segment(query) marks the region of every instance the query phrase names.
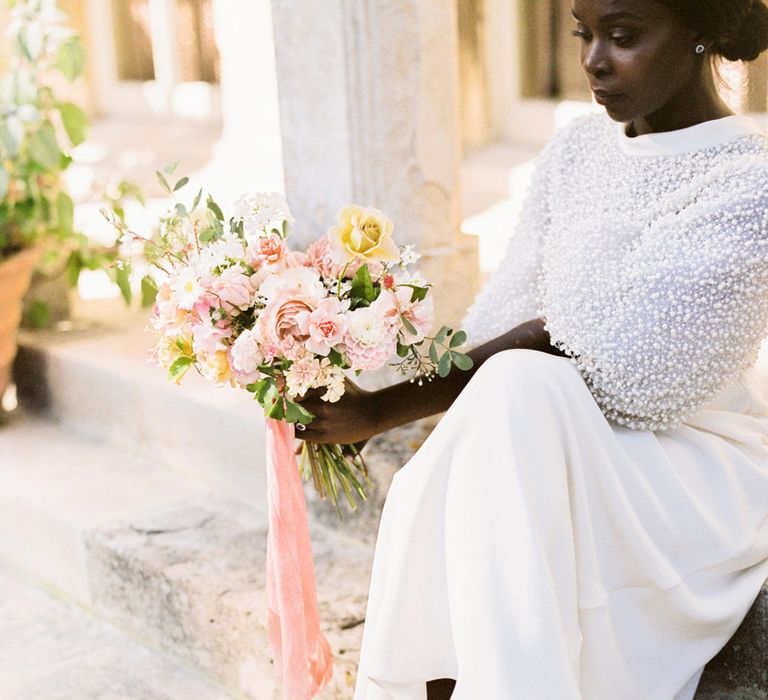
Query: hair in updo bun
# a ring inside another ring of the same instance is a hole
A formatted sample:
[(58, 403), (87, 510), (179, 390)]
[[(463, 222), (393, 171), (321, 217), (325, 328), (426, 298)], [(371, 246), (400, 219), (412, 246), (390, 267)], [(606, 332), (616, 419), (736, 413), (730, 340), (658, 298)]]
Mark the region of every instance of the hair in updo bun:
[(658, 0), (678, 15), (690, 27), (701, 32), (705, 39), (711, 42), (711, 53), (732, 61), (753, 61), (768, 48), (768, 7), (763, 0)]

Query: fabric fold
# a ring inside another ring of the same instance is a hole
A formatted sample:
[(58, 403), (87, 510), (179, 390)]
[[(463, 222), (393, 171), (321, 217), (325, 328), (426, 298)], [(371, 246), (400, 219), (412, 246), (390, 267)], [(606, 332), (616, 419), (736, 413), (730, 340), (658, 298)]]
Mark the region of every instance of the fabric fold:
[(283, 683), (283, 697), (287, 700), (308, 700), (317, 694), (330, 681), (333, 672), (331, 647), (320, 630), (315, 577), (305, 499), (293, 447), (294, 425), (281, 421), (266, 419), (267, 485), (269, 512), (269, 528), (267, 544), (267, 596), (269, 613), (268, 626), (269, 641), (274, 661)]

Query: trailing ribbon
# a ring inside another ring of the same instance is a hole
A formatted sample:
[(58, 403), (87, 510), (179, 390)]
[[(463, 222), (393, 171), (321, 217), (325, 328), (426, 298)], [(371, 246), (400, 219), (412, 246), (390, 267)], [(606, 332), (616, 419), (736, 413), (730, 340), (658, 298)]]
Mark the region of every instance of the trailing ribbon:
[(267, 543), (267, 599), (269, 611), (268, 630), (271, 652), (283, 684), (283, 696), (285, 700), (309, 700), (330, 681), (333, 671), (331, 650), (328, 642), (320, 630), (315, 577), (304, 493), (293, 448), (294, 424), (266, 418), (267, 469), (267, 487), (269, 510), (269, 527)]

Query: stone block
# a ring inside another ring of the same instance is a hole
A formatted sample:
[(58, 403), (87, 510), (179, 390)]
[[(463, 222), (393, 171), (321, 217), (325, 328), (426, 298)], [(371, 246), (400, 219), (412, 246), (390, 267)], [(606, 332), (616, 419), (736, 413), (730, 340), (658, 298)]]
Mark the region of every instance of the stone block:
[(706, 667), (695, 696), (696, 700), (720, 700), (726, 698), (730, 700), (768, 700), (768, 583), (767, 581), (751, 609), (730, 641)]
[[(265, 582), (266, 529), (250, 507), (230, 500), (212, 499), (177, 506), (144, 518), (123, 520), (89, 533), (87, 540), (88, 560), (95, 610), (104, 618), (214, 676), (225, 686), (258, 700), (280, 697), (278, 680), (268, 649), (266, 624), (267, 616)], [(341, 538), (314, 521), (311, 526), (321, 625), (334, 651), (335, 671), (331, 686), (319, 697), (327, 699), (349, 698), (353, 687), (367, 599), (372, 551), (349, 538)]]
[(184, 666), (159, 650), (151, 650), (109, 625), (78, 608), (54, 597), (36, 585), (33, 580), (22, 577), (6, 565), (0, 565), (0, 696), (5, 700), (150, 700), (225, 700), (234, 697), (216, 682)]

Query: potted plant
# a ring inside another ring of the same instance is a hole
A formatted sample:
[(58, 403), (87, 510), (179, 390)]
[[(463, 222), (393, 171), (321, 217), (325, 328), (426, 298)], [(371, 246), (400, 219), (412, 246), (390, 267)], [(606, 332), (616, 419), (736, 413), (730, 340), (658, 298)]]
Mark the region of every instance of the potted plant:
[(21, 315), (21, 303), (36, 265), (42, 261), (49, 267), (56, 264), (74, 284), (84, 266), (93, 269), (111, 263), (109, 250), (101, 253), (89, 245), (88, 239), (74, 228), (74, 203), (67, 190), (63, 175), (72, 161), (71, 150), (85, 139), (89, 121), (82, 109), (72, 102), (57, 98), (55, 87), (65, 81), (74, 82), (83, 74), (85, 58), (79, 37), (67, 26), (67, 16), (58, 8), (56, 0), (12, 0), (6, 33), (8, 52), (0, 85), (0, 399), (9, 384), (11, 364), (16, 351), (16, 334)]

